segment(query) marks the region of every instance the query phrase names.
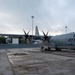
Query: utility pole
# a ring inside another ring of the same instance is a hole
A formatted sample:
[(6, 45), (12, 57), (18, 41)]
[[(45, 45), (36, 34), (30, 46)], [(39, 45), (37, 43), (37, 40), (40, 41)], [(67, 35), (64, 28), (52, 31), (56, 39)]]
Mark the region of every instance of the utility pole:
[(33, 34), (33, 22), (34, 16), (31, 16), (32, 20), (32, 36)]

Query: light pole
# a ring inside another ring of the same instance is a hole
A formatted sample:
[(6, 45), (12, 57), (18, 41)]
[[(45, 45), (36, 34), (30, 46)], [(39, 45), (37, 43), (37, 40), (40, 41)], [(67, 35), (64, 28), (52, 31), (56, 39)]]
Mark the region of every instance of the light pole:
[(33, 22), (34, 16), (31, 16), (32, 20), (32, 36), (33, 34)]
[(66, 34), (67, 32), (67, 26), (65, 26)]

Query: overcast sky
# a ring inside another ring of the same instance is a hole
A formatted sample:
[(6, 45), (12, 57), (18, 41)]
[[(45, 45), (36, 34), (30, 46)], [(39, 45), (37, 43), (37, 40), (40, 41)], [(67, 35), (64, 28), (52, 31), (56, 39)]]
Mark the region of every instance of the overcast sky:
[(39, 29), (40, 34), (42, 34), (41, 31), (42, 30), (46, 33), (49, 29), (49, 35), (63, 34), (66, 31), (65, 26), (67, 26), (67, 32), (75, 32), (75, 0), (0, 0), (0, 33), (19, 34), (23, 34), (23, 30), (21, 29), (25, 29), (26, 32), (30, 30), (30, 35), (32, 32), (32, 20), (31, 16), (34, 16), (34, 30), (36, 25), (37, 25)]

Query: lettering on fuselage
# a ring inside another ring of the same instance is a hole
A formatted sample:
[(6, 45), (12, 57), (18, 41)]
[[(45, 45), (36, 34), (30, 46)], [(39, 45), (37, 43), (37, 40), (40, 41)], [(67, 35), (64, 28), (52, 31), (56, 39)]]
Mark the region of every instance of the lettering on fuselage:
[(74, 41), (75, 43), (75, 38), (70, 38), (69, 37), (68, 42), (73, 42)]

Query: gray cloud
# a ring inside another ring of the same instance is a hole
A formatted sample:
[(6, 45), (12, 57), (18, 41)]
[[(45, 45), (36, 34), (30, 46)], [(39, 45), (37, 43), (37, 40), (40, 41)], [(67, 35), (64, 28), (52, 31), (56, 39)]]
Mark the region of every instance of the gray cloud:
[[(17, 33), (15, 34), (19, 33), (23, 33), (22, 28), (23, 28), (27, 31), (31, 29), (32, 25), (32, 21), (31, 16), (34, 15), (34, 28), (37, 24), (39, 29), (39, 30), (44, 30), (46, 33), (49, 29), (51, 35), (52, 34), (58, 34), (65, 33), (65, 26), (69, 27), (68, 28), (68, 32), (74, 32), (75, 30), (75, 7), (74, 9), (75, 5), (75, 0), (0, 0), (0, 33)], [(40, 32), (40, 34), (42, 34), (41, 31)]]

